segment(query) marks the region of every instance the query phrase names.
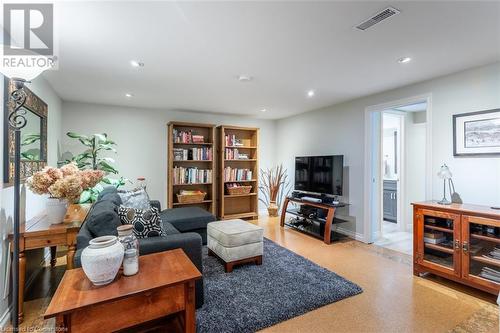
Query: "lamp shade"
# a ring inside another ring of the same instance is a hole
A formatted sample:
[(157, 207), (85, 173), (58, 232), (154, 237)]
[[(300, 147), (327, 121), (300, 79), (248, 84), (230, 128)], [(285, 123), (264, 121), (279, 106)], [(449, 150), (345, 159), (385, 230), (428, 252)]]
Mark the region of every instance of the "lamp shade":
[(452, 174), (447, 165), (445, 164), (443, 165), (442, 165), (437, 175), (441, 179), (450, 179), (452, 178)]
[[(23, 51), (23, 55), (10, 56), (3, 55), (3, 59), (0, 63), (0, 73), (10, 79), (14, 78), (29, 81), (33, 80), (46, 70), (52, 68), (53, 65), (51, 61), (48, 57), (32, 52)], [(0, 44), (0, 48), (3, 50), (4, 45)]]

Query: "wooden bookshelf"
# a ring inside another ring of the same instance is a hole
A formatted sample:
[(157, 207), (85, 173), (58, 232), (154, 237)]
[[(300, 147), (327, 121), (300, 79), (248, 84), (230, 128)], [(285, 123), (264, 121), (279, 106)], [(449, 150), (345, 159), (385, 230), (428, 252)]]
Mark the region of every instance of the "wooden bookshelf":
[[(217, 175), (215, 165), (216, 155), (215, 125), (207, 124), (180, 122), (168, 122), (167, 139), (168, 144), (167, 159), (167, 203), (168, 208), (172, 208), (192, 206), (198, 206), (203, 208), (215, 215), (216, 213), (216, 200), (215, 187)], [(201, 170), (212, 170), (212, 182), (179, 183), (174, 183), (174, 167), (193, 168), (197, 168)], [(212, 155), (211, 159), (202, 159), (198, 160), (190, 159), (174, 160), (174, 149), (186, 149), (189, 151), (194, 148), (212, 149)], [(202, 202), (196, 203), (179, 203), (177, 199), (177, 195), (182, 189), (191, 190), (200, 190), (207, 193), (206, 197)], [(202, 135), (204, 138), (204, 142), (174, 142), (174, 130), (188, 132), (190, 132), (195, 135)]]
[[(221, 219), (254, 218), (258, 217), (258, 175), (259, 171), (258, 164), (258, 139), (259, 129), (243, 127), (222, 125), (218, 127), (218, 159), (219, 163), (218, 174), (218, 214)], [(233, 169), (248, 169), (252, 171), (252, 175), (251, 179), (234, 180), (225, 180), (225, 170), (228, 166)], [(236, 183), (247, 186), (251, 185), (252, 189), (249, 194), (235, 195), (229, 195), (226, 189), (226, 185), (231, 183)], [(233, 156), (230, 157), (226, 156), (226, 148), (232, 152), (238, 150), (239, 154), (243, 154), (248, 155), (246, 159), (240, 158)], [(231, 143), (226, 145), (226, 135), (235, 137), (241, 145)]]

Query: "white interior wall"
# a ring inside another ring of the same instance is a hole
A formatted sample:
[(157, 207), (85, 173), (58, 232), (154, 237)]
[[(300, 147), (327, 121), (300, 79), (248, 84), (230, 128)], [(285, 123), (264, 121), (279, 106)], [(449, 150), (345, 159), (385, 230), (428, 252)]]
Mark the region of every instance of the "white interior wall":
[(343, 227), (358, 235), (363, 235), (365, 214), (363, 210), (364, 186), (364, 123), (365, 109), (369, 106), (376, 105), (428, 93), (432, 93), (432, 160), (433, 198), (440, 198), (442, 189), (435, 175), (441, 164), (447, 163), (453, 172), (456, 187), (464, 202), (488, 205), (500, 205), (500, 158), (496, 157), (472, 158), (474, 157), (454, 158), (453, 153), (452, 114), (500, 108), (500, 63), (493, 64), (472, 69), (435, 79), (381, 93), (283, 119), (277, 121), (276, 144), (281, 143), (277, 152), (278, 161), (282, 161), (287, 167), (292, 181), (294, 176), (293, 169), (294, 157), (301, 155), (332, 154), (345, 154), (344, 164), (350, 169), (344, 182), (349, 186), (346, 200), (350, 203), (349, 212), (355, 221)]
[[(143, 109), (70, 102), (63, 102), (63, 133), (70, 131), (84, 134), (107, 133), (117, 144), (118, 153), (112, 156), (116, 161), (116, 166), (122, 176), (134, 180), (139, 176), (145, 176), (148, 183), (148, 193), (150, 197), (161, 201), (163, 206), (166, 206), (167, 194), (167, 122), (174, 121), (208, 123), (219, 125), (225, 124), (260, 128), (259, 135), (259, 168), (265, 168), (272, 167), (275, 162), (276, 145), (275, 134), (275, 122), (271, 120), (262, 120), (254, 118), (228, 115), (185, 111), (150, 109)], [(75, 140), (69, 138), (64, 135), (62, 142), (62, 152), (78, 153), (84, 150), (82, 145)], [(266, 208), (261, 205), (260, 209)]]
[[(26, 86), (48, 104), (47, 142), (48, 164), (53, 165), (57, 164), (58, 154), (58, 147), (61, 131), (61, 100), (43, 77), (38, 77)], [(0, 290), (0, 326), (2, 328), (8, 318), (8, 299), (4, 297), (3, 288), (5, 281), (5, 275), (8, 250), (8, 244), (7, 239), (9, 231), (12, 230), (13, 218), (13, 196), (14, 194), (12, 186), (6, 187), (0, 181), (0, 198), (1, 202), (0, 221), (0, 237), (1, 242), (0, 251), (0, 286), (3, 286)], [(44, 198), (27, 191), (23, 187), (21, 201), (21, 218), (29, 219), (41, 212), (44, 208), (45, 202)], [(28, 270), (32, 267), (35, 269), (41, 258), (38, 256), (30, 256), (27, 264)], [(0, 100), (4, 101), (4, 96), (3, 77), (0, 75)], [(0, 126), (0, 137), (1, 147), (3, 147), (3, 139), (4, 137), (3, 126)], [(0, 103), (1, 114), (4, 115), (4, 102)], [(0, 154), (1, 164), (3, 169), (3, 154)], [(27, 276), (29, 279), (29, 271)]]
[[(405, 120), (405, 179), (406, 183), (405, 202), (403, 203), (404, 211), (405, 226), (407, 231), (412, 231), (413, 219), (413, 212), (411, 202), (425, 201), (425, 181), (426, 135), (425, 111), (420, 112), (414, 112), (406, 113)], [(423, 117), (424, 122), (420, 121)]]

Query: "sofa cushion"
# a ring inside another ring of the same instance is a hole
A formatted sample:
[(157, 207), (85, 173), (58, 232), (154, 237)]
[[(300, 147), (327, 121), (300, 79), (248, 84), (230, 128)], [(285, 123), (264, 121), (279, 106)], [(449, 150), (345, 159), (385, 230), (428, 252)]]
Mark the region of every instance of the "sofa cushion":
[(254, 243), (259, 243), (263, 241), (263, 228), (239, 219), (229, 220), (209, 223), (207, 229), (209, 244), (210, 246), (210, 239), (217, 241), (217, 243), (224, 247), (236, 247)]
[(120, 219), (116, 211), (116, 205), (110, 200), (102, 200), (96, 202), (93, 206), (86, 219), (85, 223), (92, 236), (93, 237), (97, 237), (109, 235), (113, 235), (117, 236), (117, 227), (121, 225)]
[(126, 207), (122, 205), (118, 209), (118, 214), (120, 218), (122, 224), (129, 224), (133, 225), (134, 229), (134, 233), (137, 238), (141, 238), (158, 237), (163, 234), (162, 227), (162, 222), (159, 215), (159, 212), (156, 208), (152, 207), (143, 210)]
[(207, 224), (211, 222), (215, 221), (215, 216), (203, 209), (199, 207), (183, 207), (177, 208), (169, 209), (162, 211), (160, 215), (162, 220), (171, 223), (175, 228), (181, 232), (185, 232), (200, 229), (206, 228)]
[(168, 235), (179, 234), (180, 232), (174, 227), (169, 223), (167, 222), (162, 221), (162, 230), (164, 234), (164, 235)]

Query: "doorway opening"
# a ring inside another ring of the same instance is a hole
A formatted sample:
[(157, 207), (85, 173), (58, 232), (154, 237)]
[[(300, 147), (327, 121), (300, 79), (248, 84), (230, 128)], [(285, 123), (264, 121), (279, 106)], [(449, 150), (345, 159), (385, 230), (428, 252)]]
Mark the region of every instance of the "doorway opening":
[(429, 181), (430, 169), (430, 96), (410, 99), (367, 109), (367, 129), (370, 140), (366, 142), (367, 146), (368, 169), (365, 175), (365, 185), (368, 180), (368, 221), (369, 239), (376, 245), (410, 255), (413, 251), (413, 211), (412, 202), (424, 201), (429, 197), (431, 185)]

